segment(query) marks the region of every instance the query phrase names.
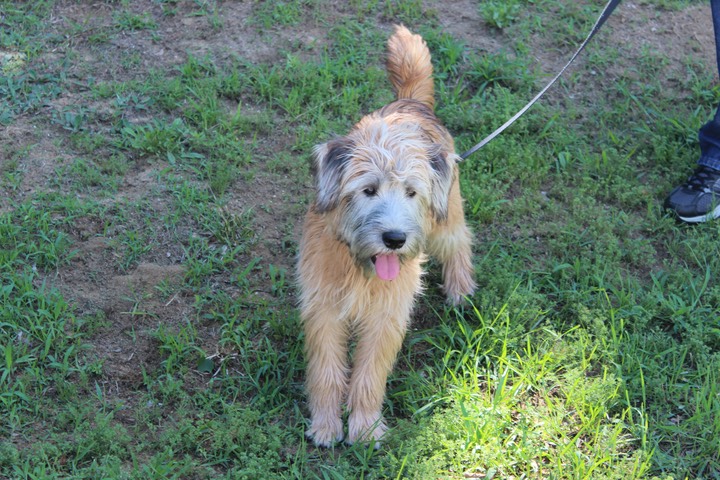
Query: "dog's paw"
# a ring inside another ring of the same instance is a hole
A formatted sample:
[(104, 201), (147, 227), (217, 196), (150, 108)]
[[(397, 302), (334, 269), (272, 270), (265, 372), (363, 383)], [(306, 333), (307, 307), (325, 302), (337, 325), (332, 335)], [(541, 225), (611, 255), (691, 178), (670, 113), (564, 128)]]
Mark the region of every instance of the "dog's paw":
[(332, 418), (321, 421), (313, 420), (309, 429), (306, 433), (307, 437), (313, 440), (314, 444), (321, 447), (329, 447), (338, 442), (342, 441), (344, 437), (342, 420), (339, 418)]
[(444, 291), (446, 292), (446, 299), (448, 304), (452, 306), (458, 306), (464, 303), (466, 297), (472, 296), (475, 290), (475, 285), (473, 281), (470, 285), (463, 288), (448, 288), (447, 283), (444, 287)]
[(388, 429), (380, 415), (365, 416), (351, 413), (348, 424), (348, 435), (346, 441), (349, 445), (358, 442), (366, 443), (375, 442), (373, 447), (377, 450), (380, 446), (380, 441)]

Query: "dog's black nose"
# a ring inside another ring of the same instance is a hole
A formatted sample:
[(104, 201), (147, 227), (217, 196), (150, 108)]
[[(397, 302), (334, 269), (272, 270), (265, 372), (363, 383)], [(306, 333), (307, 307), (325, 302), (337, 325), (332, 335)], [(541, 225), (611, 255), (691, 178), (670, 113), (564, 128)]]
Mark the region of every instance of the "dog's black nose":
[(386, 247), (394, 250), (401, 248), (405, 244), (406, 240), (406, 234), (402, 232), (393, 230), (382, 233), (382, 239)]

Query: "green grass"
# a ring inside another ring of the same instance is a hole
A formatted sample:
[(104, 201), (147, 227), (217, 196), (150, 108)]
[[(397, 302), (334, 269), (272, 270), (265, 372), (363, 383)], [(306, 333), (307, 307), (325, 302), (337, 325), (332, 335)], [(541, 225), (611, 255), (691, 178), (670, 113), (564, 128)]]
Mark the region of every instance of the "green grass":
[[(697, 155), (696, 133), (720, 100), (713, 72), (690, 51), (679, 63), (661, 49), (618, 42), (611, 30), (622, 26), (613, 18), (581, 60), (552, 92), (502, 135), (460, 166), (467, 218), (474, 231), (478, 292), (460, 309), (447, 308), (438, 288), (440, 270), (432, 262), (411, 328), (388, 384), (385, 413), (391, 428), (379, 451), (362, 444), (320, 450), (307, 443), (303, 348), (293, 271), (300, 223), (313, 194), (309, 162), (313, 146), (349, 129), (362, 115), (393, 99), (381, 61), (390, 24), (401, 21), (424, 36), (434, 56), (438, 114), (454, 135), (459, 152), (468, 148), (522, 107), (546, 81), (549, 68), (539, 58), (561, 63), (584, 36), (601, 6), (593, 2), (542, 1), (478, 2), (469, 13), (478, 31), (445, 30), (444, 2), (409, 0), (255, 2), (251, 4), (173, 1), (103, 3), (104, 15), (51, 1), (1, 4), (0, 50), (23, 60), (0, 70), (0, 123), (5, 129), (0, 155), (0, 478), (323, 478), (539, 478), (570, 479), (717, 478), (720, 467), (720, 287), (715, 283), (720, 266), (719, 225), (679, 226), (659, 209), (665, 194), (688, 175)], [(697, 8), (696, 2), (666, 0), (638, 4), (653, 16)], [(273, 47), (259, 56), (239, 46), (247, 37)], [(489, 52), (476, 45), (499, 45)]]

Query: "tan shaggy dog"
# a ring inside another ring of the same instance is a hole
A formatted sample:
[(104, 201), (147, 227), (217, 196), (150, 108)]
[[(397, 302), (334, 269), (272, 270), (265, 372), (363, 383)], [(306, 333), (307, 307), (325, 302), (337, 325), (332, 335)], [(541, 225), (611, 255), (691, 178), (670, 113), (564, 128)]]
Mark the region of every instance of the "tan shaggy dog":
[[(347, 442), (380, 440), (386, 429), (381, 414), (387, 379), (404, 338), (415, 298), (422, 291), (422, 265), (429, 253), (443, 264), (443, 287), (449, 301), (455, 304), (474, 291), (470, 233), (465, 223), (453, 139), (434, 114), (434, 92), (430, 54), (423, 38), (398, 25), (388, 43), (387, 69), (398, 100), (365, 117), (346, 135), (315, 148), (316, 200), (307, 213), (300, 248), (298, 269), (307, 361), (307, 382), (311, 423), (308, 435), (319, 446), (328, 446), (343, 439), (342, 406), (345, 401), (349, 412)], [(348, 344), (351, 337), (357, 339), (350, 370)]]

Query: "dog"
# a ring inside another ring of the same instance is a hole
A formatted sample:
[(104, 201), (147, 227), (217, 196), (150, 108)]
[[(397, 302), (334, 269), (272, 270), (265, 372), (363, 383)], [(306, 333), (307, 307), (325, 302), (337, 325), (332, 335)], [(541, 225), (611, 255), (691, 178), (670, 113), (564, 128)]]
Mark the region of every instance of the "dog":
[[(387, 69), (397, 100), (362, 118), (347, 134), (314, 148), (315, 200), (306, 214), (299, 252), (297, 269), (307, 365), (306, 380), (311, 422), (307, 435), (317, 446), (329, 446), (346, 438), (346, 443), (375, 442), (375, 448), (387, 429), (381, 414), (387, 380), (407, 330), (415, 299), (422, 290), (423, 264), (429, 254), (442, 264), (443, 288), (449, 302), (456, 305), (476, 289), (471, 258), (471, 234), (465, 222), (453, 138), (434, 114), (434, 90), (430, 52), (423, 38), (398, 25), (388, 42)], [(343, 402), (349, 411), (347, 437), (343, 430)], [(349, 368), (349, 340), (356, 342)]]

